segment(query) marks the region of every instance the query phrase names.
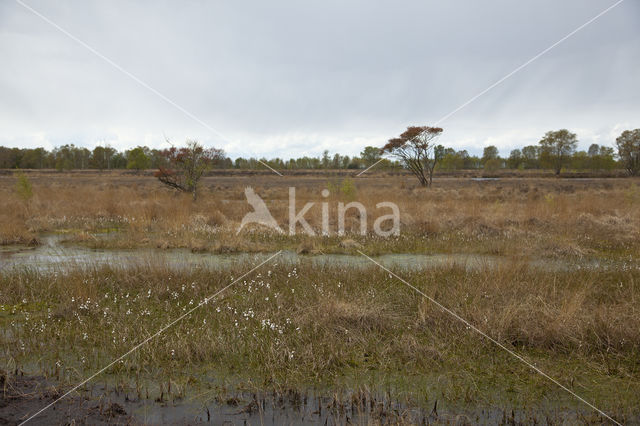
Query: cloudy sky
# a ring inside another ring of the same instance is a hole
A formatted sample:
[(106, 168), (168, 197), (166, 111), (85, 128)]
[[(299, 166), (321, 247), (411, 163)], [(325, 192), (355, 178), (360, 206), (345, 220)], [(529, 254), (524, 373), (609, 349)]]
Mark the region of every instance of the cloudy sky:
[[(103, 142), (119, 149), (140, 145), (166, 147), (165, 137), (177, 144), (189, 137), (226, 150), (230, 156), (292, 157), (319, 154), (325, 149), (353, 156), (368, 144), (379, 146), (409, 125), (431, 125), (616, 2), (612, 0), (585, 0), (309, 1), (74, 1), (0, 0), (0, 145), (50, 148), (67, 142), (91, 148)], [(440, 143), (478, 153), (487, 145), (497, 145), (504, 156), (513, 148), (537, 142), (546, 130), (568, 128), (579, 134), (582, 149), (594, 142), (611, 146), (621, 130), (640, 127), (640, 1), (625, 1), (490, 91), (439, 124), (445, 129)]]

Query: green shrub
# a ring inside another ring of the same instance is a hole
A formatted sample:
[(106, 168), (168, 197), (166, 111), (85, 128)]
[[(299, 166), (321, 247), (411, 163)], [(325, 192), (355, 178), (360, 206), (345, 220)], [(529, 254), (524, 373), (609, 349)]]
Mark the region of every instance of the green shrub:
[(32, 185), (28, 177), (19, 171), (17, 174), (17, 181), (15, 186), (15, 190), (18, 196), (22, 199), (26, 201), (33, 197), (33, 192)]
[(339, 198), (351, 201), (355, 199), (357, 191), (352, 179), (346, 178), (340, 181), (329, 182), (327, 186), (331, 194), (339, 196)]

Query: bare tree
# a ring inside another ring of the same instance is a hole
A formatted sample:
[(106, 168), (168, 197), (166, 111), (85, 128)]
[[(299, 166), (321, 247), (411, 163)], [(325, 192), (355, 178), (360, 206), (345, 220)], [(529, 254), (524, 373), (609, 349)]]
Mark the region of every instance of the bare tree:
[(625, 168), (633, 176), (640, 174), (640, 129), (633, 130), (626, 130), (616, 139), (616, 143), (618, 150), (618, 155)]
[(381, 151), (396, 158), (417, 177), (421, 185), (426, 187), (431, 186), (434, 170), (436, 165), (441, 159), (444, 153), (444, 147), (441, 145), (435, 145), (435, 140), (444, 130), (438, 127), (418, 126), (411, 126), (397, 138), (390, 139)]
[(159, 167), (155, 175), (163, 184), (180, 191), (192, 193), (193, 199), (196, 200), (198, 184), (201, 178), (213, 165), (216, 161), (225, 160), (224, 150), (213, 148), (206, 149), (196, 141), (188, 140), (186, 143), (186, 147), (178, 148), (173, 147), (162, 152), (167, 161), (168, 167)]

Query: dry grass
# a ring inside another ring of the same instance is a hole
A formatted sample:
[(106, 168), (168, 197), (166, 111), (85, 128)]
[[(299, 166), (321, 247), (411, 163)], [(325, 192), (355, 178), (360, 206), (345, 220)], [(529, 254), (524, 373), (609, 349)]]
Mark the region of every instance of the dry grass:
[[(272, 213), (284, 229), (288, 229), (288, 186), (295, 186), (298, 210), (307, 202), (317, 202), (305, 217), (318, 233), (321, 227), (321, 201), (329, 202), (330, 230), (337, 231), (337, 203), (355, 200), (364, 204), (368, 211), (367, 228), (371, 234), (375, 218), (390, 211), (376, 208), (377, 202), (392, 201), (400, 206), (402, 237), (386, 239), (356, 236), (361, 222), (356, 210), (348, 210), (345, 228), (370, 252), (474, 252), (537, 257), (638, 256), (640, 244), (640, 186), (632, 179), (509, 179), (487, 182), (475, 182), (463, 179), (446, 179), (435, 182), (432, 189), (420, 188), (407, 176), (375, 177), (353, 180), (354, 190), (346, 195), (339, 192), (345, 180), (319, 176), (287, 178), (267, 175), (258, 177), (226, 176), (210, 177), (205, 179), (200, 199), (195, 203), (186, 195), (174, 193), (163, 188), (151, 177), (118, 174), (82, 176), (33, 174), (30, 178), (33, 182), (34, 197), (27, 201), (21, 200), (13, 189), (13, 177), (0, 177), (0, 240), (4, 244), (29, 241), (42, 232), (92, 233), (119, 230), (119, 237), (102, 240), (71, 236), (72, 241), (105, 247), (187, 247), (199, 251), (261, 251), (282, 248), (295, 248), (308, 239), (301, 236), (281, 237), (259, 228), (236, 235), (236, 230), (244, 214), (251, 211), (242, 191), (251, 184), (267, 203)], [(346, 251), (339, 246), (340, 237), (317, 238), (311, 244), (323, 251)], [(321, 190), (330, 187), (334, 193), (326, 200), (320, 196)]]

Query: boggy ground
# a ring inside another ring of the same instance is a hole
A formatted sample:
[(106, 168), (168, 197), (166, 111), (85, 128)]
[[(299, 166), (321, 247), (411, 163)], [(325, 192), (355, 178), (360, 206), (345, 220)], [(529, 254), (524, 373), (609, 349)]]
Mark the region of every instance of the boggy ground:
[[(63, 389), (42, 376), (35, 376), (31, 377), (16, 373), (12, 374), (0, 370), (0, 384), (3, 390), (0, 396), (0, 424), (16, 425), (26, 420), (33, 414), (63, 395)], [(110, 401), (106, 398), (92, 398), (73, 395), (72, 397), (64, 399), (53, 410), (48, 410), (41, 416), (34, 418), (30, 423), (36, 425), (69, 424), (118, 425), (132, 424), (134, 420), (119, 403)]]
[[(347, 424), (351, 423), (364, 424), (388, 423), (397, 424), (413, 424), (418, 423), (445, 424), (462, 419), (469, 420), (467, 416), (439, 412), (436, 404), (430, 411), (406, 407), (383, 396), (372, 395), (361, 392), (348, 398), (339, 395), (321, 397), (293, 392), (280, 393), (275, 391), (267, 394), (263, 393), (235, 391), (217, 395), (204, 403), (192, 403), (172, 394), (169, 387), (169, 393), (155, 399), (131, 393), (125, 388), (94, 384), (89, 384), (56, 402), (70, 387), (57, 385), (44, 376), (26, 376), (21, 372), (17, 371), (12, 373), (0, 372), (0, 380), (4, 390), (0, 396), (0, 424), (17, 425), (25, 421), (34, 425), (102, 424), (108, 425), (189, 424), (218, 424), (222, 425), (245, 424)], [(490, 416), (504, 421), (532, 417), (527, 413), (496, 412)], [(49, 409), (43, 409), (49, 404), (55, 404)]]
[[(34, 195), (21, 198), (12, 175), (0, 175), (0, 238), (3, 244), (37, 244), (43, 233), (61, 233), (68, 243), (100, 248), (183, 247), (205, 252), (298, 250), (304, 253), (362, 251), (368, 254), (396, 252), (495, 254), (512, 260), (472, 271), (459, 266), (439, 266), (426, 270), (396, 271), (419, 289), (463, 317), (623, 423), (638, 423), (637, 395), (640, 390), (640, 314), (638, 307), (640, 240), (640, 181), (631, 179), (583, 179), (515, 178), (487, 181), (451, 178), (437, 179), (431, 189), (418, 188), (409, 175), (373, 174), (364, 178), (314, 174), (281, 177), (269, 174), (220, 174), (205, 178), (199, 200), (167, 190), (151, 177), (120, 173), (55, 174), (30, 173)], [(108, 370), (98, 381), (141, 399), (188, 399), (196, 404), (227, 400), (238, 392), (254, 393), (342, 395), (340, 401), (383, 393), (400, 407), (419, 407), (420, 413), (430, 413), (435, 404), (441, 413), (462, 413), (471, 421), (508, 422), (510, 409), (523, 422), (602, 422), (601, 417), (561, 389), (474, 332), (379, 268), (318, 267), (303, 259), (298, 265), (278, 264), (276, 258)], [(228, 269), (175, 270), (158, 262), (124, 270), (116, 265), (60, 269), (0, 268), (1, 369), (42, 376), (62, 387), (78, 383), (251, 268), (255, 263), (238, 264)], [(256, 227), (236, 234), (240, 220), (250, 209), (243, 192), (249, 185), (262, 197), (281, 226), (287, 230), (289, 186), (295, 186), (298, 212), (307, 201), (317, 203), (305, 217), (317, 232), (321, 226), (320, 202), (329, 202), (331, 230), (337, 229), (336, 203), (358, 201), (367, 206), (367, 229), (371, 232), (379, 201), (397, 202), (401, 212), (400, 237), (359, 236), (359, 219), (351, 210), (345, 221), (347, 236), (282, 235)], [(613, 268), (550, 270), (527, 267), (527, 258), (557, 258), (570, 262), (587, 258), (612, 260)], [(327, 187), (331, 193), (325, 200), (319, 193)]]
[[(436, 403), (440, 413), (461, 413), (472, 419), (493, 423), (500, 414), (514, 410), (523, 422), (564, 421), (602, 422), (602, 418), (576, 399), (379, 268), (357, 269), (327, 266), (320, 268), (304, 261), (297, 265), (279, 265), (276, 258), (194, 311), (97, 378), (135, 398), (184, 400), (204, 404), (225, 400), (238, 391), (338, 395), (349, 401), (356, 395), (384, 394), (404, 407), (417, 407), (427, 414)], [(517, 263), (472, 271), (456, 266), (397, 272), (415, 287), (464, 318), (624, 424), (638, 422), (637, 396), (640, 391), (640, 352), (639, 269), (548, 272)], [(135, 268), (100, 267), (67, 271), (5, 270), (0, 277), (2, 369), (44, 375), (59, 384), (76, 384), (221, 289), (250, 269), (253, 264), (237, 264), (232, 269), (176, 271), (149, 264)]]
[[(359, 178), (331, 172), (303, 174), (281, 177), (269, 172), (243, 174), (221, 171), (204, 179), (199, 200), (193, 203), (189, 195), (176, 193), (164, 188), (152, 176), (128, 174), (122, 172), (65, 174), (47, 173), (28, 173), (33, 186), (33, 197), (24, 200), (14, 189), (16, 178), (11, 175), (0, 176), (0, 243), (38, 243), (38, 236), (47, 232), (65, 233), (69, 242), (97, 248), (179, 247), (206, 252), (249, 252), (291, 249), (307, 253), (353, 252), (359, 248), (370, 254), (395, 252), (496, 254), (508, 256), (636, 259), (640, 254), (640, 180), (619, 178), (600, 179), (506, 178), (495, 181), (475, 181), (465, 178), (437, 178), (432, 189), (418, 187), (414, 178), (406, 174), (368, 173)], [(252, 209), (245, 200), (244, 189), (250, 185), (265, 201), (271, 212), (286, 234), (282, 235), (261, 227), (250, 227), (236, 234), (243, 216)], [(400, 236), (381, 238), (373, 233), (373, 223), (379, 216), (391, 213), (389, 208), (376, 208), (377, 202), (396, 202), (401, 212)], [(308, 202), (316, 202), (305, 216), (318, 236), (308, 237), (298, 225), (296, 235), (288, 236), (289, 187), (296, 187), (296, 213)], [(346, 236), (338, 236), (338, 202), (360, 201), (367, 209), (366, 236), (359, 235), (361, 219), (356, 209), (348, 209), (345, 220)], [(321, 205), (328, 202), (330, 236), (321, 236)], [(94, 238), (97, 232), (112, 232), (109, 238)], [(331, 190), (328, 198), (320, 196), (323, 189)]]

